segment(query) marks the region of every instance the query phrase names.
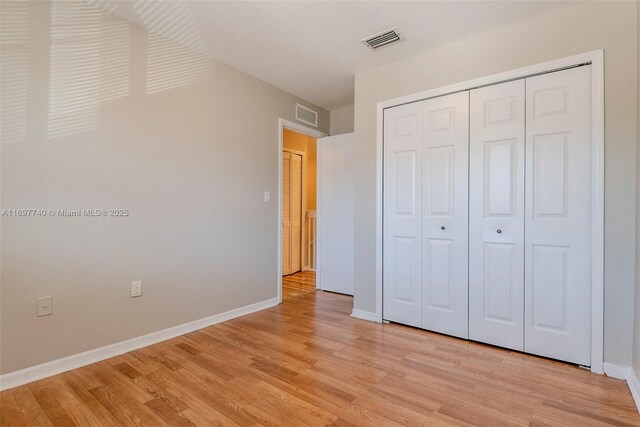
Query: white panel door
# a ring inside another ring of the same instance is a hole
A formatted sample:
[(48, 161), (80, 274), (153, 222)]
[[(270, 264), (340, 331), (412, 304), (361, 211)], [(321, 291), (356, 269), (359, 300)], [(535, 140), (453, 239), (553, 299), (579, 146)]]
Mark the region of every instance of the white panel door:
[(469, 183), (469, 339), (523, 351), (523, 342), (524, 290), (524, 188), (525, 80), (520, 80), (472, 90), (470, 96), (470, 176)]
[(383, 313), (384, 319), (418, 327), (422, 327), (422, 232), (421, 228), (422, 198), (422, 102), (417, 102), (384, 110), (383, 199)]
[(423, 189), (422, 206), (423, 217), (422, 230), (422, 328), (463, 338), (468, 338), (468, 203), (469, 93), (467, 91), (423, 101), (422, 176)]
[(353, 133), (339, 135), (322, 138), (318, 140), (318, 236), (319, 259), (317, 264), (318, 272), (318, 287), (323, 290), (353, 295), (354, 281), (354, 212), (353, 208), (354, 188), (354, 175), (353, 171), (354, 159), (353, 144), (354, 137)]
[(591, 66), (586, 66), (568, 70), (527, 78), (526, 182), (525, 289), (525, 352), (590, 366), (591, 328), (591, 187), (592, 155), (591, 119)]
[(297, 272), (301, 270), (302, 230), (302, 156), (297, 154), (292, 153), (291, 158), (290, 177), (291, 189), (290, 193), (291, 201), (290, 217), (291, 221), (291, 272)]
[(291, 195), (290, 189), (291, 185), (291, 153), (287, 152), (283, 152), (282, 157), (283, 166), (282, 189), (282, 272), (283, 275), (287, 275), (292, 273), (291, 268)]

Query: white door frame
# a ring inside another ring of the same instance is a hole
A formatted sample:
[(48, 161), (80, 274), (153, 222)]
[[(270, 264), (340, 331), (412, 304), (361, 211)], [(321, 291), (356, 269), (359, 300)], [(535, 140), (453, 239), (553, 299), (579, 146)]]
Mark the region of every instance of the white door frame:
[[(278, 176), (277, 219), (277, 282), (277, 294), (279, 303), (282, 303), (282, 184), (283, 186), (282, 178), (283, 168), (282, 153), (284, 149), (283, 143), (284, 133), (284, 129), (288, 129), (298, 133), (313, 137), (317, 139), (327, 136), (327, 134), (303, 125), (282, 118), (278, 118), (278, 125)], [(303, 176), (303, 183), (305, 181)]]
[(383, 156), (383, 113), (386, 108), (480, 87), (551, 72), (591, 63), (592, 77), (592, 136), (593, 140), (592, 189), (592, 302), (591, 346), (591, 372), (603, 374), (604, 338), (604, 142), (604, 50), (597, 50), (471, 80), (439, 88), (380, 102), (377, 105), (376, 170), (376, 321), (381, 323), (383, 318), (382, 295), (382, 234), (383, 229), (382, 206)]

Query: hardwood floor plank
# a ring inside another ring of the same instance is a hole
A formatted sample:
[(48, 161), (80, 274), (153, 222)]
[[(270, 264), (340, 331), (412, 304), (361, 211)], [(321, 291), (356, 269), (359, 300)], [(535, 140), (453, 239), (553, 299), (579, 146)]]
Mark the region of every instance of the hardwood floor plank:
[(186, 368), (178, 371), (171, 372), (168, 376), (173, 383), (181, 389), (185, 389), (214, 410), (235, 423), (243, 426), (256, 424), (245, 411), (243, 405), (236, 401), (226, 393), (225, 388), (226, 383), (215, 377), (205, 370), (193, 371)]
[(202, 387), (208, 387), (207, 384), (194, 386), (190, 385), (185, 388), (184, 384), (173, 380), (169, 375), (165, 375), (156, 379), (157, 384), (163, 388), (166, 392), (178, 398), (184, 402), (188, 402), (189, 409), (181, 412), (181, 415), (197, 425), (213, 426), (218, 425), (224, 426), (233, 425), (239, 425), (206, 403), (210, 396), (203, 391)]
[[(4, 402), (2, 396), (6, 393), (13, 393), (15, 401), (19, 407), (23, 409), (28, 426), (49, 426), (53, 425), (40, 405), (31, 392), (29, 385), (25, 385), (13, 390), (0, 393), (0, 405), (3, 406)], [(0, 412), (3, 412), (1, 406), (0, 408)]]
[(175, 409), (176, 408), (166, 405), (164, 402), (157, 398), (155, 398), (145, 403), (145, 405), (166, 422), (169, 426), (184, 427), (193, 427), (195, 424), (180, 415)]
[(53, 393), (50, 385), (52, 381), (42, 381), (31, 384), (29, 387), (35, 399), (53, 425), (77, 426), (77, 425), (69, 415), (64, 407), (60, 403), (57, 396)]
[(103, 386), (97, 387), (88, 391), (117, 421), (119, 425), (128, 426), (140, 426), (145, 425), (142, 420), (136, 413), (137, 412), (131, 410), (120, 402), (115, 394), (110, 391), (107, 387)]
[(282, 277), (283, 301), (291, 300), (309, 293), (316, 292), (316, 276), (315, 272), (309, 271), (300, 271), (300, 272)]
[(20, 406), (16, 401), (13, 391), (8, 391), (2, 397), (2, 401), (0, 415), (0, 426), (5, 427), (18, 427), (30, 425), (27, 416), (26, 409)]
[(593, 374), (572, 365), (398, 325), (372, 323), (350, 317), (352, 298), (314, 290), (308, 277), (290, 285), (291, 293), (283, 305), (209, 327), (183, 336), (31, 384), (0, 393), (0, 422), (1, 426), (48, 425), (100, 425), (257, 426), (310, 425), (359, 426), (368, 425), (543, 426), (640, 425), (640, 418), (625, 382)]
[(89, 391), (92, 387), (88, 387), (83, 386), (81, 381), (78, 380), (78, 370), (76, 370), (60, 375), (66, 387), (75, 395), (87, 412), (91, 414), (95, 420), (86, 425), (94, 425), (115, 426), (119, 425), (117, 419), (113, 417), (107, 409), (97, 401)]

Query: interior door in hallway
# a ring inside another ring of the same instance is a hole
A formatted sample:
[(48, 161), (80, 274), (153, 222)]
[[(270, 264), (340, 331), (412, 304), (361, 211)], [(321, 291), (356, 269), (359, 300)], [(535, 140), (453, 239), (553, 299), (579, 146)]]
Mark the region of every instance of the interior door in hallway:
[(354, 213), (353, 209), (354, 183), (353, 167), (354, 163), (353, 140), (353, 133), (349, 133), (318, 139), (318, 256), (317, 273), (318, 287), (323, 290), (353, 295), (354, 283)]
[(301, 270), (302, 199), (302, 156), (288, 151), (283, 151), (283, 175), (282, 180), (283, 184), (282, 195), (282, 275), (288, 275)]

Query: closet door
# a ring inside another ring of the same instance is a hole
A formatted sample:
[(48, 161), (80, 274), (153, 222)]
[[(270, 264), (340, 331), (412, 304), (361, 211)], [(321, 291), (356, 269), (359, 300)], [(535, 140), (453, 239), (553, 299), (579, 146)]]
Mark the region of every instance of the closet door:
[(526, 82), (527, 90), (526, 222), (525, 277), (525, 352), (590, 366), (591, 328), (591, 187), (592, 153), (591, 118), (591, 66), (585, 66), (568, 70), (528, 78)]
[(291, 153), (287, 152), (283, 152), (282, 157), (283, 166), (282, 189), (283, 193), (282, 194), (282, 274), (287, 275), (292, 273), (291, 268), (291, 194), (290, 188), (291, 184)]
[(291, 215), (291, 273), (301, 271), (302, 225), (302, 156), (292, 153), (291, 156), (291, 165), (290, 169), (291, 177), (290, 181), (291, 185), (290, 193), (291, 205), (290, 209)]
[(282, 274), (285, 275), (293, 274), (301, 269), (301, 248), (302, 214), (302, 156), (287, 151), (283, 151), (283, 174), (282, 181), (283, 185), (282, 194)]
[(525, 81), (519, 80), (471, 91), (470, 109), (471, 113), (470, 129), (469, 272), (469, 339), (523, 351), (524, 321), (524, 189)]
[(388, 109), (384, 113), (384, 145), (383, 206), (383, 311), (384, 319), (418, 327), (422, 326), (422, 289), (421, 219), (422, 207), (421, 193), (422, 179), (422, 103), (418, 102)]
[(422, 328), (464, 338), (468, 338), (468, 192), (469, 92), (463, 92), (423, 101), (423, 150), (422, 235)]

